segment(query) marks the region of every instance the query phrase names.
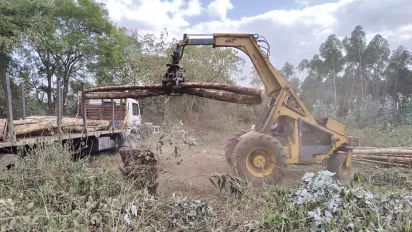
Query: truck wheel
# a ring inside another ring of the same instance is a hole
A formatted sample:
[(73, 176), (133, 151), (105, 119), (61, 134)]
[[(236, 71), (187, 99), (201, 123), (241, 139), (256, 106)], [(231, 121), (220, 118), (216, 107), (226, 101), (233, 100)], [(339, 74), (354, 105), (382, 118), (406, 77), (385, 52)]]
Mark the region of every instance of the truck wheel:
[(0, 154), (0, 174), (4, 171), (5, 171), (14, 167), (17, 163), (21, 161), (21, 157), (18, 156), (13, 154)]
[(228, 141), (227, 142), (225, 148), (225, 154), (226, 160), (230, 167), (233, 167), (233, 163), (234, 164), (232, 159), (233, 151), (235, 147), (238, 143), (239, 141), (238, 139), (239, 137), (247, 132), (248, 132), (248, 130), (244, 130), (232, 135)]
[(234, 159), (234, 172), (242, 178), (248, 180), (255, 186), (260, 186), (266, 184), (272, 184), (280, 182), (282, 180), (284, 173), (284, 169), (286, 166), (286, 161), (285, 152), (282, 145), (276, 139), (269, 135), (258, 133), (254, 133), (240, 140), (233, 151)]
[(331, 155), (327, 161), (327, 170), (336, 174), (333, 176), (335, 179), (344, 180), (349, 179), (352, 173), (351, 171), (351, 167), (346, 167), (345, 164), (348, 157), (348, 153), (336, 153)]

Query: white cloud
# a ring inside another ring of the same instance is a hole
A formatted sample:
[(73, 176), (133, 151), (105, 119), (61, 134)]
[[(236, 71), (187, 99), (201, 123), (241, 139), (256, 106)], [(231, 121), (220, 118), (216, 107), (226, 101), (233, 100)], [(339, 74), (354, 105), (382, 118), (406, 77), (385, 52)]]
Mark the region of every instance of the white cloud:
[(301, 6), (308, 6), (310, 2), (310, 0), (295, 0), (296, 3)]
[(230, 0), (214, 0), (208, 5), (207, 10), (209, 17), (213, 18), (214, 19), (224, 20), (226, 19), (227, 11), (231, 9), (233, 9), (233, 5), (231, 4)]
[[(339, 0), (341, 1), (310, 6), (301, 9), (287, 10), (274, 10), (258, 15), (250, 17), (244, 17), (239, 20), (230, 20), (230, 19), (200, 23), (187, 29), (188, 33), (215, 33), (219, 32), (256, 33), (266, 37), (271, 46), (271, 60), (274, 65), (279, 68), (287, 61), (292, 62), (295, 66), (303, 59), (310, 59), (314, 54), (319, 52), (319, 46), (331, 34), (335, 34), (340, 38), (350, 35), (351, 31), (358, 25), (362, 26), (367, 34), (367, 38), (372, 38), (374, 35), (379, 33), (388, 40), (392, 50), (401, 44), (412, 50), (412, 37), (411, 39), (412, 19), (410, 16), (412, 13), (412, 1), (408, 0), (401, 0), (390, 2), (390, 13), (387, 0)], [(375, 6), (380, 4), (382, 7)]]
[[(403, 45), (412, 50), (412, 1), (406, 0), (389, 1), (385, 0), (338, 0), (334, 2), (315, 5), (315, 1), (310, 0), (310, 4), (300, 9), (284, 10), (269, 10), (261, 14), (243, 18), (236, 20), (228, 19), (226, 15), (227, 11), (236, 7), (236, 2), (232, 3), (228, 0), (215, 0), (207, 6), (207, 10), (202, 7), (201, 0), (176, 0), (172, 1), (156, 0), (103, 0), (107, 2), (111, 17), (124, 25), (153, 33), (159, 33), (165, 27), (172, 36), (180, 39), (183, 33), (257, 33), (265, 37), (271, 45), (271, 61), (278, 69), (287, 61), (296, 65), (304, 58), (310, 59), (314, 54), (319, 52), (319, 45), (325, 41), (328, 35), (336, 34), (339, 39), (349, 35), (356, 25), (360, 25), (364, 28), (368, 39), (379, 33), (388, 40), (392, 51), (398, 46)], [(195, 24), (191, 24), (190, 17), (200, 15), (207, 12), (212, 19)]]
[(196, 16), (201, 14), (203, 9), (199, 0), (190, 0), (188, 4), (188, 8), (183, 12), (183, 16)]
[(188, 27), (190, 24), (186, 18), (187, 17), (200, 15), (204, 10), (199, 0), (191, 0), (187, 1), (181, 0), (164, 1), (158, 0), (100, 0), (104, 2), (109, 10), (110, 17), (119, 24), (127, 24), (125, 26), (140, 29), (149, 32), (158, 32), (165, 28), (169, 28), (172, 30), (176, 28)]

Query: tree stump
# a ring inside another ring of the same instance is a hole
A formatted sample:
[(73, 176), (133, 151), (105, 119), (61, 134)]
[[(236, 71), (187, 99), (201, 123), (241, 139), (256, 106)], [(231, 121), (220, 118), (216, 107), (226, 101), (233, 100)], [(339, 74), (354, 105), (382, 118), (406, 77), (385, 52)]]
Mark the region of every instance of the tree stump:
[(155, 157), (153, 152), (149, 150), (141, 150), (137, 149), (122, 148), (120, 151), (120, 155), (123, 162), (124, 166), (121, 170), (122, 174), (127, 178), (132, 180), (135, 186), (136, 186), (140, 189), (146, 188), (150, 194), (155, 195), (157, 190), (158, 184), (158, 162)]

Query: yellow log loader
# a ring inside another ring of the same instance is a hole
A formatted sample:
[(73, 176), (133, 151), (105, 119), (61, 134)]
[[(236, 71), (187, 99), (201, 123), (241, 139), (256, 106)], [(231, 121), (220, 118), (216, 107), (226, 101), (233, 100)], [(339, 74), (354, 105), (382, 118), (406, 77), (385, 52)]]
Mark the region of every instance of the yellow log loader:
[(256, 121), (254, 129), (242, 131), (233, 135), (228, 141), (225, 150), (226, 160), (236, 174), (245, 179), (250, 181), (256, 186), (264, 184), (271, 184), (279, 182), (285, 174), (286, 164), (321, 163), (326, 160), (326, 169), (335, 173), (335, 177), (339, 179), (345, 179), (351, 175), (352, 148), (358, 145), (357, 137), (346, 136), (346, 127), (332, 118), (317, 119), (308, 111), (292, 86), (285, 81), (269, 60), (269, 45), (264, 38), (256, 34), (236, 34), (216, 33), (211, 35), (199, 34), (185, 34), (183, 40), (179, 41), (172, 55), (172, 61), (166, 73), (163, 77), (162, 82), (165, 89), (171, 89), (188, 80), (184, 74), (183, 68), (179, 66), (179, 62), (183, 57), (185, 45), (209, 45), (214, 47), (227, 47), (239, 49), (249, 57), (264, 85), (266, 94), (270, 97), (270, 101)]

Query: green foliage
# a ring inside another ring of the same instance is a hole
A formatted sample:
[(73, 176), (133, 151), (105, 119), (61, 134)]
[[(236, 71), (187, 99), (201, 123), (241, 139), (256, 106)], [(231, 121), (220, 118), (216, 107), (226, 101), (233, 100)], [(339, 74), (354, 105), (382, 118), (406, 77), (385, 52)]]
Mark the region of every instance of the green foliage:
[(221, 174), (217, 173), (213, 173), (209, 178), (209, 180), (221, 193), (223, 189), (224, 190), (228, 192), (232, 195), (234, 195), (238, 198), (241, 198), (244, 193), (245, 189), (247, 185), (246, 181), (243, 180), (238, 177), (233, 177), (230, 175), (225, 173)]
[(43, 23), (47, 21), (47, 17), (44, 17), (44, 13), (52, 10), (53, 5), (50, 1), (40, 0), (36, 1), (18, 0), (5, 0), (0, 2), (0, 54), (9, 54), (12, 50), (20, 45), (21, 40), (21, 36), (23, 36), (31, 31), (36, 31)]
[[(299, 86), (302, 92), (301, 97), (309, 109), (314, 110), (321, 108), (331, 109), (327, 112), (320, 112), (320, 116), (328, 116), (340, 118), (351, 117), (358, 124), (371, 125), (365, 122), (366, 116), (362, 116), (363, 112), (368, 112), (373, 104), (380, 106), (386, 109), (396, 109), (390, 112), (376, 108), (378, 118), (386, 118), (389, 123), (407, 122), (407, 107), (412, 95), (411, 89), (407, 88), (410, 84), (412, 73), (408, 65), (412, 60), (412, 55), (405, 47), (401, 46), (391, 53), (388, 41), (377, 33), (367, 44), (366, 35), (362, 27), (358, 25), (354, 29), (349, 37), (345, 37), (342, 41), (333, 34), (329, 36), (319, 49), (319, 54), (315, 54), (311, 60), (304, 59), (300, 62), (297, 70), (304, 75), (304, 80)], [(389, 119), (389, 113), (396, 117)], [(353, 113), (358, 116), (353, 117)]]

